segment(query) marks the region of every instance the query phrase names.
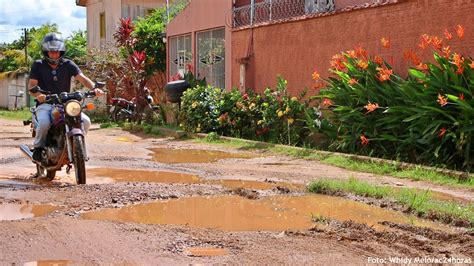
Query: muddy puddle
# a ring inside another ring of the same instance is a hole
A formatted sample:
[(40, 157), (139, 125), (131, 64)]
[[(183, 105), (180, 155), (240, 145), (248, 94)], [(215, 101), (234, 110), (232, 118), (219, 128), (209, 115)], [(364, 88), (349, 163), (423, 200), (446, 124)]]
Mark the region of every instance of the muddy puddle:
[(180, 163), (208, 163), (215, 162), (222, 159), (237, 158), (253, 158), (253, 156), (246, 154), (230, 153), (219, 151), (202, 150), (188, 149), (181, 149), (159, 148), (151, 148), (152, 153), (150, 155), (152, 156), (151, 160), (156, 162), (173, 164)]
[(189, 256), (201, 257), (218, 256), (222, 256), (230, 254), (228, 253), (230, 252), (226, 249), (222, 248), (212, 248), (196, 247), (192, 247), (194, 248), (189, 248), (185, 250), (184, 251), (185, 254)]
[(326, 217), (342, 221), (351, 220), (360, 223), (364, 223), (377, 229), (386, 228), (378, 223), (384, 221), (403, 224), (410, 224), (418, 226), (449, 230), (449, 227), (432, 222), (423, 220), (397, 212), (336, 197), (321, 195), (289, 196), (278, 196), (265, 198), (257, 200), (251, 200), (237, 196), (225, 195), (227, 196), (203, 197), (191, 197), (130, 206), (119, 209), (107, 209), (81, 214), (84, 219), (103, 220), (150, 224), (170, 224), (201, 228), (208, 228), (229, 231), (272, 231), (295, 230), (306, 230), (315, 226), (315, 221), (321, 221)]
[(128, 182), (148, 182), (161, 183), (198, 184), (219, 185), (231, 189), (235, 189), (239, 188), (257, 190), (270, 190), (280, 186), (292, 190), (304, 190), (304, 185), (300, 184), (293, 184), (281, 182), (264, 182), (249, 180), (206, 180), (194, 175), (173, 172), (159, 171), (136, 170), (126, 169), (100, 168), (96, 168), (88, 170), (88, 183), (92, 184), (103, 183)]
[(0, 221), (7, 221), (24, 219), (44, 216), (54, 211), (55, 210), (60, 209), (56, 206), (52, 205), (43, 205), (21, 204), (0, 204)]

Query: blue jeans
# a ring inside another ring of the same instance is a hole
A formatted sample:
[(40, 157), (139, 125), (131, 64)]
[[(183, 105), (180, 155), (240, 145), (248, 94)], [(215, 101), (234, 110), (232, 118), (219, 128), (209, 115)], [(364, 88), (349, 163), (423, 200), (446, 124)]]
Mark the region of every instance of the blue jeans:
[[(36, 117), (37, 121), (36, 126), (36, 136), (34, 142), (34, 148), (41, 147), (45, 147), (46, 144), (47, 134), (52, 122), (51, 119), (51, 112), (53, 108), (53, 105), (44, 103), (40, 105), (36, 108)], [(85, 134), (87, 134), (91, 124), (90, 118), (82, 112), (81, 117), (83, 123)]]

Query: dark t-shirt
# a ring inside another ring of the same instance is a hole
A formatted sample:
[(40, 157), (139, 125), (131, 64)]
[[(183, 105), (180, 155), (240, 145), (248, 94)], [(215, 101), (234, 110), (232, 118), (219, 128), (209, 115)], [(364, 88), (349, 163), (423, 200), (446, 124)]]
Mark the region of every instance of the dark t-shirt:
[(48, 91), (52, 94), (58, 94), (62, 92), (69, 92), (71, 84), (71, 78), (81, 73), (81, 71), (77, 65), (73, 61), (65, 59), (59, 65), (56, 69), (52, 69), (50, 65), (44, 60), (38, 60), (34, 62), (31, 68), (30, 75), (30, 79), (38, 80), (38, 86), (43, 90)]

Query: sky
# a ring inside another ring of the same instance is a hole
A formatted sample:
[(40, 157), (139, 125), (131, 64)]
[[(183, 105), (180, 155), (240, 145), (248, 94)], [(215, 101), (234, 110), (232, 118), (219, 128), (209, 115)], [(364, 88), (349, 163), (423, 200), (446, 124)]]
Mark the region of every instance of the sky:
[(57, 24), (60, 31), (66, 39), (73, 31), (82, 30), (86, 30), (86, 8), (75, 5), (76, 0), (0, 0), (0, 43), (10, 43), (15, 40), (19, 39), (22, 33), (21, 29), (26, 28), (39, 27), (44, 24), (48, 23), (53, 24)]

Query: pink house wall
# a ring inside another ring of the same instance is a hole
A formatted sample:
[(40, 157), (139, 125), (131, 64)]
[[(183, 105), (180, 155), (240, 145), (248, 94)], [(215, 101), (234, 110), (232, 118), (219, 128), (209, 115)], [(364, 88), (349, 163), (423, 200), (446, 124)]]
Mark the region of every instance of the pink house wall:
[[(231, 0), (194, 0), (176, 17), (171, 21), (167, 27), (167, 38), (187, 34), (192, 34), (192, 42), (193, 64), (194, 69), (196, 69), (196, 32), (225, 27), (225, 82), (227, 90), (231, 88), (231, 42), (231, 30), (227, 25), (226, 21), (230, 19), (230, 13), (232, 9), (233, 1)], [(167, 69), (169, 69), (169, 53), (167, 56)], [(169, 80), (169, 71), (167, 71), (167, 76)]]

